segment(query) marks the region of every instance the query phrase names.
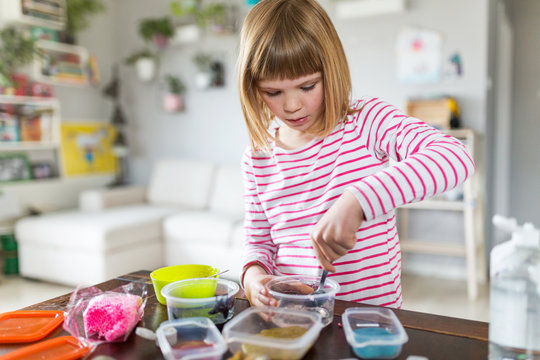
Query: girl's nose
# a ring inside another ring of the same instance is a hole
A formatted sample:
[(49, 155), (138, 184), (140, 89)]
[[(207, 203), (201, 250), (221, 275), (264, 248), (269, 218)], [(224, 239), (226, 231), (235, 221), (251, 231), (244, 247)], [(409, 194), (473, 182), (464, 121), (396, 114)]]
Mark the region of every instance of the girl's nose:
[(290, 95), (285, 97), (283, 105), (283, 108), (285, 112), (293, 113), (301, 109), (301, 102), (298, 97), (293, 95)]

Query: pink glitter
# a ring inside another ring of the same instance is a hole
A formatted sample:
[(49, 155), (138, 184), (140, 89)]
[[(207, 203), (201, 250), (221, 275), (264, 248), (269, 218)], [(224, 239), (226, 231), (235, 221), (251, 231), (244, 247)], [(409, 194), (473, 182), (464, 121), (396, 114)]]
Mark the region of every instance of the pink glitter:
[(107, 293), (93, 298), (89, 303), (83, 315), (84, 326), (88, 337), (95, 335), (99, 338), (103, 338), (107, 341), (111, 341), (122, 337), (131, 331), (137, 322), (141, 319), (142, 313), (139, 308), (143, 300), (140, 296), (129, 294), (115, 294)]

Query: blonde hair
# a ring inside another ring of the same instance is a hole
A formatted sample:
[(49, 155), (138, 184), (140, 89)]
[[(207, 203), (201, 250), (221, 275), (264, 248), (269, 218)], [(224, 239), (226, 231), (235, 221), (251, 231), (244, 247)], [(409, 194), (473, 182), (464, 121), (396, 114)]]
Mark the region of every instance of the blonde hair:
[(309, 132), (322, 137), (328, 135), (340, 121), (344, 120), (348, 114), (354, 111), (350, 108), (351, 82), (348, 64), (340, 39), (327, 13), (316, 0), (261, 0), (248, 14), (244, 22), (241, 33), (240, 52), (238, 60), (238, 80), (241, 105), (253, 149), (269, 150), (269, 142), (272, 137), (268, 129), (274, 116), (263, 101), (257, 89), (257, 81), (269, 79), (293, 79), (321, 71), (324, 88), (324, 110), (323, 121), (311, 128)]

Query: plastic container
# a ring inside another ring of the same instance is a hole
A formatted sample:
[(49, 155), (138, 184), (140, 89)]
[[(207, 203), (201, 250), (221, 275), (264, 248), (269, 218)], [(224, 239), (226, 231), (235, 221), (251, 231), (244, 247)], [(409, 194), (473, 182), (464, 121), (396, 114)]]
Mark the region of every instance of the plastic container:
[(270, 295), (278, 301), (278, 307), (282, 307), (299, 310), (307, 310), (319, 313), (321, 316), (323, 326), (326, 326), (332, 322), (334, 310), (335, 296), (340, 287), (338, 283), (330, 279), (326, 279), (324, 287), (324, 292), (320, 294), (313, 294), (314, 290), (318, 287), (320, 281), (320, 277), (314, 276), (304, 276), (297, 275), (293, 276), (283, 276), (275, 278), (266, 283), (266, 287)]
[(166, 305), (165, 299), (162, 295), (161, 291), (163, 287), (173, 282), (181, 280), (196, 278), (208, 277), (219, 273), (218, 269), (209, 265), (190, 264), (186, 265), (178, 265), (159, 268), (151, 273), (150, 275), (156, 296), (158, 300), (161, 304)]
[(206, 278), (200, 278), (177, 281), (165, 286), (162, 290), (162, 295), (166, 300), (168, 316), (169, 320), (191, 317), (206, 317), (211, 319), (214, 323), (219, 324), (223, 323), (228, 320), (233, 316), (234, 310), (235, 296), (239, 290), (239, 286), (236, 282), (224, 279)]
[(42, 310), (31, 310), (29, 311), (13, 311), (0, 314), (0, 343), (12, 343), (33, 342), (42, 339), (48, 335), (64, 321), (64, 311)]
[(353, 308), (347, 308), (342, 316), (342, 321), (347, 341), (357, 356), (364, 359), (392, 359), (398, 357), (401, 352), (403, 344), (408, 341), (408, 337), (402, 325), (391, 309), (380, 307), (357, 307)]
[(48, 360), (54, 360), (63, 359), (68, 360), (81, 358), (92, 350), (92, 346), (88, 343), (84, 341), (71, 336), (62, 336), (60, 337), (55, 337), (26, 346), (1, 356), (2, 360), (27, 360), (31, 359)]
[(207, 318), (196, 317), (162, 322), (156, 333), (158, 344), (166, 360), (189, 359), (197, 359), (218, 360), (222, 359), (223, 354), (227, 351), (227, 346), (221, 334), (213, 322)]
[(495, 215), (492, 222), (498, 227), (512, 233), (511, 240), (495, 246), (491, 252), (490, 259), (490, 315), (489, 338), (489, 359), (493, 360), (504, 359), (519, 359), (536, 360), (540, 359), (540, 232), (530, 223), (526, 223), (522, 226), (518, 226), (515, 219)]
[(275, 359), (292, 360), (301, 359), (315, 342), (322, 328), (321, 317), (318, 313), (279, 308), (250, 307), (236, 316), (232, 320), (225, 324), (222, 332), (230, 351), (234, 354), (241, 352), (247, 355), (260, 355)]

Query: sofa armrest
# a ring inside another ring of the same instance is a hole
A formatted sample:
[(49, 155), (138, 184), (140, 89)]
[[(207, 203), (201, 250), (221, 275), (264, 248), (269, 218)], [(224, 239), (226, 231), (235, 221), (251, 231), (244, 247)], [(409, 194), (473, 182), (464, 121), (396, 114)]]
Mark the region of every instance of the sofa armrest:
[(86, 190), (82, 192), (79, 197), (79, 208), (84, 211), (99, 211), (108, 208), (119, 206), (138, 204), (146, 202), (146, 187), (142, 186), (123, 186), (125, 187), (111, 188), (107, 188)]

